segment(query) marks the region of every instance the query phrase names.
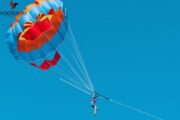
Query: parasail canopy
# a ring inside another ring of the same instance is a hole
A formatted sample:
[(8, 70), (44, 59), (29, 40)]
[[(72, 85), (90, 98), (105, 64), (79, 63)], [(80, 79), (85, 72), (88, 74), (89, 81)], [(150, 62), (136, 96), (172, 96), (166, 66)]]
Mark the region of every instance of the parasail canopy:
[(50, 71), (58, 77), (62, 81), (88, 94), (94, 94), (94, 88), (89, 76), (78, 47), (70, 26), (68, 22), (66, 8), (61, 0), (36, 0), (31, 4), (26, 6), (26, 7), (22, 13), (26, 14), (20, 14), (16, 16), (15, 21), (11, 25), (7, 33), (7, 42), (11, 53), (16, 60), (21, 60), (25, 61), (31, 65), (41, 70), (45, 70)]

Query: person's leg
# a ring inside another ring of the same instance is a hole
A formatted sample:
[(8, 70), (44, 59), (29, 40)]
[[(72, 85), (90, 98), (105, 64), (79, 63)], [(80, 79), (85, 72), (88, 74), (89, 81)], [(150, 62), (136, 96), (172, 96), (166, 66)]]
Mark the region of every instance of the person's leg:
[(97, 107), (98, 106), (94, 105), (94, 115), (98, 114), (97, 113)]

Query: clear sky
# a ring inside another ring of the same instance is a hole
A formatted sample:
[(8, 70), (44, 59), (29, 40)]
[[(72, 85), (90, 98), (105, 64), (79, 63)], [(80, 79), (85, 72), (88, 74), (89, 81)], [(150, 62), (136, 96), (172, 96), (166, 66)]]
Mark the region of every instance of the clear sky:
[[(124, 1), (120, 0), (65, 0), (69, 13), (69, 20), (75, 35), (83, 57), (93, 82), (97, 90), (106, 95), (112, 98), (120, 101), (168, 120), (180, 120), (180, 98), (179, 94), (180, 90), (180, 57), (179, 53), (180, 49), (180, 2), (176, 0), (166, 1), (168, 0), (152, 0), (148, 1), (142, 0), (128, 0)], [(123, 107), (101, 100), (98, 101), (99, 110), (97, 118), (93, 116), (89, 103), (91, 98), (75, 89), (59, 81), (52, 75), (34, 68), (22, 61), (18, 61), (14, 60), (9, 51), (5, 41), (5, 34), (10, 24), (14, 21), (14, 17), (6, 17), (1, 15), (0, 18), (0, 120), (88, 120), (153, 120), (153, 119)], [(21, 10), (34, 0), (14, 0), (19, 3), (17, 10)], [(10, 0), (0, 0), (0, 10), (10, 10), (9, 3)]]

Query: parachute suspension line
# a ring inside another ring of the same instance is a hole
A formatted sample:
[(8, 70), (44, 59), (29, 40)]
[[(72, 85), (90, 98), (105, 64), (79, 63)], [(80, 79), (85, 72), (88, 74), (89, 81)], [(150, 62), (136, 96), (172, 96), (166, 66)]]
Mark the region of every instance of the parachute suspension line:
[(59, 69), (58, 71), (57, 68), (53, 68), (56, 69), (56, 73), (60, 76), (58, 77), (63, 77), (68, 80), (71, 80), (72, 83), (74, 83), (74, 85), (83, 87), (84, 88), (90, 91), (89, 88), (85, 87), (85, 85), (80, 82), (79, 83), (79, 79), (71, 76), (65, 73), (61, 73)]
[[(91, 91), (92, 95), (94, 94), (94, 90), (89, 83), (87, 78), (85, 74), (81, 68), (80, 71), (82, 74), (81, 74), (85, 82), (88, 86)], [(75, 59), (74, 61), (76, 62), (78, 69), (79, 67), (80, 69), (79, 64), (77, 64), (77, 60)], [(74, 60), (74, 57), (73, 58)]]
[[(86, 76), (85, 73), (84, 73), (80, 63), (79, 62), (78, 58), (77, 57), (76, 53), (72, 52), (74, 51), (76, 51), (74, 50), (70, 52), (70, 54), (72, 57), (72, 58), (80, 71), (83, 76), (81, 76), (85, 79), (85, 83), (86, 81), (87, 83), (90, 87), (92, 90), (93, 91), (94, 91), (90, 85), (89, 84)], [(70, 36), (67, 36), (68, 41), (72, 40), (68, 37)], [(71, 46), (73, 48), (74, 48), (72, 44)]]
[[(85, 71), (81, 67), (78, 66), (82, 65), (80, 64), (81, 61), (80, 60), (74, 57), (74, 56), (78, 56), (77, 54), (73, 54), (73, 52), (72, 53), (71, 55), (72, 56), (75, 63), (80, 70), (81, 73), (82, 73), (82, 76), (84, 78), (84, 80), (89, 87), (89, 89), (91, 89), (92, 92), (92, 95), (94, 93), (94, 90), (90, 83), (88, 82), (88, 78), (86, 77)], [(73, 51), (76, 51), (76, 49), (73, 46), (71, 46), (73, 48)], [(68, 41), (73, 41), (70, 38), (68, 38)], [(73, 56), (73, 55), (75, 55)], [(83, 71), (84, 71), (84, 72)]]
[(79, 87), (78, 87), (70, 82), (67, 81), (62, 78), (58, 78), (58, 79), (67, 84), (79, 90), (84, 93), (87, 93), (85, 94), (91, 95), (91, 93), (90, 92)]
[(66, 57), (61, 54), (62, 59), (63, 59), (72, 71), (78, 78), (80, 81), (81, 82), (85, 85), (86, 88), (90, 90), (89, 86), (87, 86), (87, 85), (81, 77), (74, 68), (71, 64)]
[(88, 73), (85, 65), (81, 55), (78, 47), (74, 37), (73, 36), (72, 31), (70, 30), (72, 38), (72, 43), (73, 41), (76, 49), (77, 54), (77, 58), (78, 57), (84, 72), (85, 72), (86, 77), (88, 82), (93, 90), (94, 92), (94, 87), (92, 83)]
[(58, 79), (63, 79), (63, 80), (67, 82), (65, 83), (70, 83), (74, 85), (73, 87), (81, 88), (82, 89), (86, 91), (90, 91), (88, 89), (84, 87), (85, 86), (74, 81), (77, 79), (73, 79), (67, 76), (60, 76), (59, 78), (59, 73), (57, 71), (53, 70), (58, 76)]
[(70, 82), (69, 82), (62, 78), (58, 78), (58, 79), (67, 84), (79, 90), (84, 93), (85, 93), (89, 95), (91, 95), (91, 93), (90, 92), (79, 87), (78, 87)]
[(79, 90), (84, 93), (88, 95), (91, 95), (91, 92), (86, 89), (85, 89), (82, 87), (78, 86), (72, 82), (73, 80), (68, 81), (70, 80), (66, 80), (70, 78), (65, 78), (67, 79), (60, 77), (59, 78), (59, 73), (57, 73), (57, 72), (53, 70), (49, 70), (49, 72), (53, 73), (58, 79), (59, 80), (69, 85), (74, 88)]
[[(72, 35), (69, 33), (69, 40), (71, 42), (71, 44), (73, 46), (77, 58), (77, 60), (79, 63), (82, 69), (82, 71), (83, 71), (85, 78), (90, 86), (91, 86), (92, 89), (94, 88), (92, 87), (91, 83), (89, 82), (89, 79), (88, 80), (87, 74), (83, 66), (82, 61), (79, 54), (80, 54), (79, 50), (77, 49), (76, 45), (74, 44)], [(70, 31), (69, 31), (70, 32)]]
[[(86, 80), (86, 76), (85, 75), (82, 69), (77, 60), (78, 59), (76, 59), (74, 54), (72, 54), (72, 56), (79, 69), (82, 74), (84, 79)], [(92, 93), (94, 91), (91, 86), (90, 86)], [(86, 84), (89, 84), (87, 81), (86, 82)]]
[(108, 100), (113, 103), (121, 106), (129, 109), (136, 112), (140, 113), (144, 115), (152, 118), (158, 120), (163, 120), (163, 118), (161, 118), (152, 114), (139, 109), (126, 104), (112, 99)]
[[(60, 75), (63, 74), (61, 75), (66, 75), (72, 78), (74, 78), (74, 74), (73, 76), (71, 73), (64, 71), (62, 67), (60, 68), (56, 66), (53, 67), (58, 71)], [(77, 78), (76, 75), (75, 77)]]
[[(72, 52), (76, 50), (72, 49), (74, 50), (67, 49), (69, 48), (73, 48), (73, 46), (70, 44), (69, 43), (67, 44), (70, 45), (72, 46), (67, 47), (69, 46), (67, 46), (68, 45), (64, 43), (62, 44), (64, 44), (64, 48), (69, 52), (66, 53), (69, 53), (68, 56), (72, 56), (71, 57), (75, 63), (74, 66), (75, 64), (77, 68), (76, 72), (78, 72), (82, 78), (82, 79), (81, 83), (82, 81), (85, 85), (86, 83), (86, 87), (87, 85), (90, 90), (91, 88), (92, 94), (94, 90), (93, 90), (87, 81), (87, 79), (84, 72), (83, 71), (80, 65), (80, 63), (79, 63), (77, 58), (76, 57), (75, 53)], [(65, 42), (69, 42), (70, 41), (70, 37), (69, 39), (67, 35), (66, 38), (67, 40)], [(73, 66), (72, 63), (71, 66)], [(66, 61), (68, 60), (67, 58)]]
[[(67, 76), (68, 75), (60, 74), (58, 69), (57, 71), (54, 66), (54, 68), (52, 69), (52, 73), (56, 76), (58, 77), (58, 79), (67, 84), (85, 93), (89, 95), (91, 95), (91, 91), (90, 93), (89, 89), (85, 88), (84, 85), (79, 84), (76, 82), (77, 83), (72, 82), (76, 80), (73, 78), (73, 79)], [(42, 53), (44, 52), (42, 51), (41, 51)], [(62, 77), (59, 77), (60, 76)]]
[(94, 87), (92, 83), (88, 73), (87, 70), (87, 69), (81, 55), (77, 44), (76, 41), (76, 40), (71, 29), (70, 25), (68, 25), (69, 32), (71, 40), (69, 40), (73, 43), (71, 44), (74, 45), (75, 51), (78, 58), (78, 60), (79, 60), (84, 72), (85, 72), (86, 77), (88, 82), (91, 87), (92, 90), (95, 91)]
[[(54, 74), (54, 75), (58, 77), (58, 81), (59, 80), (77, 89), (84, 93), (89, 94), (87, 95), (91, 95), (91, 91), (90, 93), (89, 89), (85, 88), (84, 85), (79, 84), (76, 82), (75, 84), (75, 80), (73, 77), (73, 79), (67, 76), (68, 75), (60, 74), (58, 69), (57, 71), (55, 68), (55, 67), (49, 70), (50, 71)], [(60, 76), (62, 77), (59, 77)]]
[[(68, 80), (72, 80), (72, 82), (78, 86), (84, 87), (85, 89), (89, 90), (89, 88), (85, 86), (82, 82), (81, 83), (79, 79), (81, 79), (77, 77), (79, 76), (75, 75), (73, 77), (73, 75), (67, 72), (64, 72), (62, 67), (60, 68), (56, 66), (55, 65), (52, 69), (59, 75), (60, 78), (61, 76), (67, 79), (68, 77)], [(71, 69), (71, 68), (70, 67), (70, 69)]]
[(60, 76), (66, 76), (72, 79), (75, 79), (75, 77), (68, 73), (67, 73), (55, 66), (53, 67), (55, 68), (51, 68), (57, 71), (57, 74), (58, 72)]

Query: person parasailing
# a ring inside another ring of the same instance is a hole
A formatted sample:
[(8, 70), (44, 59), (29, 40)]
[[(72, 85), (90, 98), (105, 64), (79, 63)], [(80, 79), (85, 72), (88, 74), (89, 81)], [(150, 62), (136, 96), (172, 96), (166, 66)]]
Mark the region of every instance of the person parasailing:
[(91, 100), (91, 106), (93, 109), (93, 113), (96, 117), (97, 112), (97, 108), (96, 101), (97, 96), (95, 95), (94, 94)]

